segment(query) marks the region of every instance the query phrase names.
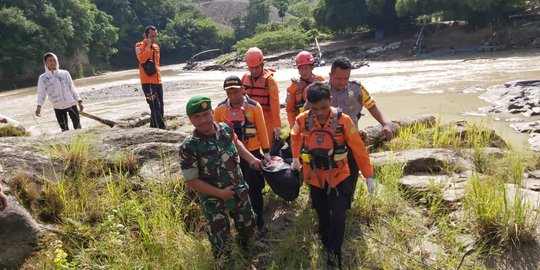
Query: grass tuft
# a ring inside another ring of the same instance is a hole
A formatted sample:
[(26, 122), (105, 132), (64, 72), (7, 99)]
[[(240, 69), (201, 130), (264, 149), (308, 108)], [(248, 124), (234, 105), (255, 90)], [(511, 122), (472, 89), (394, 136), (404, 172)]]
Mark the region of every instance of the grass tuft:
[(32, 135), (30, 133), (23, 130), (17, 128), (11, 125), (3, 125), (1, 126), (0, 127), (0, 137), (24, 137)]

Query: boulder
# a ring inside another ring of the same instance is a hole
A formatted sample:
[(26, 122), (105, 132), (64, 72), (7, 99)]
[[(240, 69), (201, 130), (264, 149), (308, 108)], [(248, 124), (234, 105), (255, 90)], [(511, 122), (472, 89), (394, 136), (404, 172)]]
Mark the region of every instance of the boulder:
[(30, 256), (37, 247), (39, 237), (41, 233), (40, 226), (36, 223), (25, 209), (19, 205), (14, 197), (8, 195), (8, 206), (4, 211), (0, 212), (0, 269), (17, 269), (22, 265), (26, 258)]
[(511, 127), (516, 131), (520, 133), (540, 133), (540, 120), (538, 121), (526, 122), (514, 123), (510, 124), (510, 128)]
[[(436, 124), (436, 117), (432, 115), (423, 115), (418, 117), (399, 120), (393, 120), (388, 123), (391, 129), (393, 134), (396, 134), (400, 128), (416, 125), (414, 124), (425, 124), (433, 126)], [(370, 126), (365, 128), (362, 133), (362, 137), (366, 145), (366, 146), (377, 147), (381, 145), (385, 140), (382, 130), (382, 126), (380, 125)]]
[(534, 191), (540, 191), (540, 179), (526, 178), (527, 179), (523, 179), (521, 185), (523, 188), (528, 189)]
[(0, 179), (6, 179), (8, 175), (12, 175), (18, 172), (22, 172), (35, 178), (45, 177), (50, 178), (54, 177), (54, 172), (61, 170), (62, 166), (61, 162), (45, 155), (38, 150), (38, 147), (42, 146), (45, 142), (44, 140), (38, 137), (6, 137), (4, 138), (0, 138), (0, 163), (2, 164), (2, 168), (0, 171)]
[(514, 204), (517, 193), (519, 192), (519, 197), (528, 205), (534, 210), (538, 211), (540, 207), (540, 192), (535, 191), (523, 188), (520, 187), (514, 184), (505, 184), (506, 190), (506, 198), (510, 205)]
[(538, 115), (540, 112), (536, 108), (540, 107), (540, 80), (532, 80), (528, 81), (516, 81), (507, 83), (503, 86), (490, 89), (479, 97), (491, 103), (493, 105), (483, 110), (489, 113), (507, 112), (510, 113), (522, 113), (526, 116)]
[(462, 155), (451, 150), (442, 148), (424, 148), (420, 149), (414, 149), (397, 152), (395, 153), (390, 151), (375, 153), (370, 155), (372, 164), (376, 168), (388, 163), (397, 163), (403, 165), (405, 174), (428, 173), (447, 173), (451, 171), (456, 172), (469, 172), (472, 168), (472, 164), (465, 159)]
[(121, 128), (98, 128), (90, 130), (79, 130), (41, 137), (9, 138), (0, 138), (0, 162), (2, 169), (0, 176), (9, 186), (9, 176), (21, 171), (35, 179), (45, 178), (50, 180), (55, 178), (55, 173), (63, 170), (62, 160), (52, 159), (36, 149), (45, 145), (56, 144), (64, 144), (69, 142), (76, 136), (90, 134), (95, 141), (101, 158), (112, 161), (119, 152), (135, 154), (138, 158), (139, 163), (147, 174), (143, 174), (149, 177), (154, 168), (162, 168), (158, 171), (174, 174), (179, 173), (179, 145), (188, 134), (184, 132), (169, 131), (151, 128), (142, 127), (129, 129)]
[(465, 194), (468, 178), (457, 175), (453, 176), (443, 175), (407, 175), (398, 181), (402, 187), (413, 195), (421, 194), (429, 191), (434, 186), (439, 187), (442, 193), (442, 198), (446, 203), (452, 204), (460, 202)]
[(531, 134), (530, 138), (528, 140), (530, 147), (531, 150), (538, 152), (540, 152), (540, 134), (536, 133), (535, 134)]

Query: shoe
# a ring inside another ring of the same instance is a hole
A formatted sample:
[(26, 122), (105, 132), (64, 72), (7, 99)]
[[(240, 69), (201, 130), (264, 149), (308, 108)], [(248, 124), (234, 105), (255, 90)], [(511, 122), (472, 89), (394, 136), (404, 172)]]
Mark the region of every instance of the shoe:
[(263, 225), (259, 226), (257, 226), (256, 231), (256, 235), (260, 238), (264, 237), (268, 232), (268, 229)]

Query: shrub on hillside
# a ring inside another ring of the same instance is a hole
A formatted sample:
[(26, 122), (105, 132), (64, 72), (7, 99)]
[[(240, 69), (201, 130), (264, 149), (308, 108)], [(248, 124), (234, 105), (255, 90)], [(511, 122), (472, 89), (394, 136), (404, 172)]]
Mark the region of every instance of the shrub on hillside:
[(307, 47), (308, 36), (304, 33), (297, 30), (289, 29), (283, 29), (278, 31), (270, 32), (264, 32), (256, 35), (250, 38), (244, 39), (237, 42), (233, 47), (239, 54), (244, 54), (248, 48), (256, 46), (262, 49), (265, 53), (269, 52), (273, 52), (281, 50), (294, 49), (299, 49)]

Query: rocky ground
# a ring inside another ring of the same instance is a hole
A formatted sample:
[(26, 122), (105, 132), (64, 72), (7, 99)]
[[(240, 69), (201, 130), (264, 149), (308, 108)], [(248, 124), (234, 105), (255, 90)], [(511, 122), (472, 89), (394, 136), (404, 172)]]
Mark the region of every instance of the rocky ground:
[[(64, 144), (79, 135), (89, 134), (99, 142), (99, 154), (106, 160), (112, 160), (117, 152), (135, 153), (141, 169), (133, 180), (142, 183), (155, 180), (157, 176), (166, 174), (181, 177), (178, 159), (178, 144), (189, 132), (190, 128), (186, 125), (178, 125), (170, 131), (145, 128), (123, 128), (119, 126), (114, 128), (98, 128), (90, 130), (81, 130), (43, 137), (11, 137), (0, 138), (0, 183), (4, 186), (9, 199), (9, 207), (0, 214), (0, 268), (17, 268), (31, 255), (38, 245), (39, 236), (45, 231), (55, 231), (54, 227), (36, 221), (13, 195), (12, 187), (14, 175), (23, 174), (34, 180), (36, 186), (43, 187), (43, 181), (50, 181), (55, 178), (54, 174), (65, 166), (61, 160), (46, 155), (38, 149), (44, 145)], [(412, 198), (421, 205), (425, 197), (413, 195), (428, 192), (436, 185), (441, 187), (443, 203), (455, 212), (455, 223), (463, 223), (465, 217), (462, 212), (462, 200), (474, 169), (474, 156), (479, 154), (473, 150), (457, 151), (445, 148), (421, 148), (401, 151), (384, 151), (371, 154), (373, 167), (380, 168), (390, 163), (397, 163), (403, 167), (404, 176), (398, 182), (405, 194), (413, 194)], [(517, 198), (511, 194), (518, 192), (536, 210), (540, 208), (540, 170), (533, 170), (524, 172), (521, 186), (507, 183), (509, 202)], [(284, 205), (270, 203), (271, 221), (267, 222), (273, 236), (278, 237), (294, 221), (300, 210)], [(527, 257), (540, 253), (540, 248), (537, 244), (523, 248), (519, 245), (516, 250), (525, 254), (518, 258), (503, 256), (503, 260), (508, 267), (503, 269), (537, 269), (540, 265), (538, 261)], [(440, 256), (442, 248), (437, 242), (427, 236), (423, 244), (410, 243), (421, 257), (426, 257), (425, 262), (429, 265), (430, 259)], [(508, 151), (503, 140), (492, 131), (489, 146), (480, 150), (483, 156), (501, 157)], [(435, 116), (423, 116), (413, 119), (391, 121), (391, 126), (394, 132), (402, 128), (420, 124), (427, 125), (435, 125)], [(372, 150), (383, 146), (381, 127), (375, 126), (365, 129), (365, 140)], [(476, 235), (464, 233), (459, 243), (468, 250), (472, 251), (479, 247), (479, 240)], [(464, 139), (470, 131), (464, 122), (448, 124)], [(270, 259), (271, 253), (265, 253), (257, 258), (261, 264)], [(434, 229), (425, 227), (426, 233)], [(175, 121), (185, 121), (185, 119), (175, 119)], [(423, 211), (416, 210), (420, 216)]]
[[(540, 151), (540, 81), (536, 80), (532, 81), (525, 81), (511, 82), (501, 86), (490, 89), (479, 97), (491, 103), (491, 106), (480, 109), (482, 112), (496, 116), (500, 119), (510, 123), (509, 125), (517, 131), (515, 132), (530, 134), (529, 143), (533, 151)], [(531, 121), (521, 121), (519, 118), (511, 117), (516, 114), (521, 114)]]

